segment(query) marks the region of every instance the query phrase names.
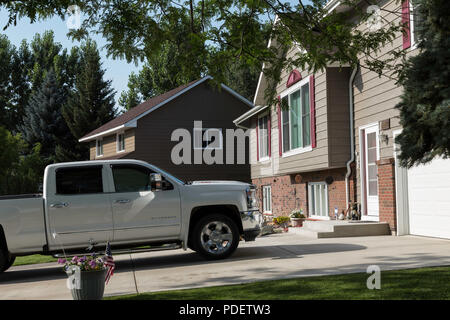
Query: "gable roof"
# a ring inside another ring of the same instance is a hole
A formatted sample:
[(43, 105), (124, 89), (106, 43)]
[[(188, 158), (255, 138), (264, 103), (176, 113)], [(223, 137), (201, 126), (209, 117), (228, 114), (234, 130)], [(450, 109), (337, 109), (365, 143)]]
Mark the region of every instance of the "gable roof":
[[(137, 120), (156, 110), (174, 99), (202, 83), (213, 78), (210, 76), (205, 76), (205, 77), (180, 86), (158, 96), (152, 98), (136, 106), (112, 120), (96, 129), (90, 132), (79, 139), (79, 142), (86, 142), (121, 130), (125, 128), (137, 127)], [(253, 104), (245, 98), (237, 93), (233, 90), (225, 85), (221, 84), (222, 89), (236, 97), (251, 108)]]

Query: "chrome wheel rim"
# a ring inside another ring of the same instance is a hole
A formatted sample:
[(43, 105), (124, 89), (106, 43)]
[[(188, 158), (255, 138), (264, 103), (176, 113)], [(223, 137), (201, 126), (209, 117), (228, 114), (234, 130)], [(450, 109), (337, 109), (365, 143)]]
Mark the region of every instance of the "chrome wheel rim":
[(231, 246), (233, 242), (233, 236), (231, 228), (225, 223), (220, 221), (214, 221), (210, 222), (203, 227), (201, 234), (201, 243), (204, 249), (208, 252), (215, 255), (222, 254), (228, 250)]

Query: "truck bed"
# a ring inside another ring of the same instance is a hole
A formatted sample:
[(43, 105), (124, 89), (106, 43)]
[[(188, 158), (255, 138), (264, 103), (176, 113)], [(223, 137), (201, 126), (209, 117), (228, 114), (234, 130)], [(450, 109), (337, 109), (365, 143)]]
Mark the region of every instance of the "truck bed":
[(4, 196), (0, 197), (0, 225), (8, 241), (7, 245), (10, 252), (14, 254), (21, 254), (30, 252), (35, 253), (42, 251), (43, 247), (46, 243), (45, 221), (44, 212), (44, 200), (42, 195), (36, 194), (18, 195)]
[(18, 195), (6, 195), (0, 196), (0, 200), (5, 200), (18, 199), (35, 198), (42, 198), (42, 194), (20, 194)]

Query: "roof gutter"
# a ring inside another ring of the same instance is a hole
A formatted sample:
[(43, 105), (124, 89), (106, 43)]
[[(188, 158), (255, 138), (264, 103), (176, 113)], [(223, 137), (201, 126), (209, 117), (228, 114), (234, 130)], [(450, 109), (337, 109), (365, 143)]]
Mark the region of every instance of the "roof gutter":
[(348, 210), (349, 206), (350, 197), (349, 190), (349, 178), (351, 174), (352, 170), (350, 166), (352, 162), (354, 162), (355, 158), (354, 145), (355, 145), (354, 136), (354, 105), (353, 86), (355, 77), (357, 72), (359, 68), (359, 63), (355, 68), (354, 66), (349, 82), (349, 106), (350, 128), (350, 160), (346, 163), (347, 171), (345, 176), (346, 196), (346, 207)]
[(233, 123), (238, 127), (243, 127), (239, 125), (239, 124), (257, 114), (268, 107), (267, 105), (265, 106), (263, 106), (259, 105), (261, 106), (256, 106), (245, 113), (237, 118), (238, 119), (233, 120)]

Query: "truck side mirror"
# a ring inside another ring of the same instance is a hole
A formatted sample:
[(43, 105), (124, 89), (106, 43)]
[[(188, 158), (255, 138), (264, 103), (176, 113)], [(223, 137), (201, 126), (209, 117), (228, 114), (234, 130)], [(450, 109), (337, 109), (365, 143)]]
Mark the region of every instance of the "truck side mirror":
[(157, 173), (150, 173), (151, 190), (153, 191), (153, 190), (157, 191), (162, 190), (162, 179), (161, 174)]

